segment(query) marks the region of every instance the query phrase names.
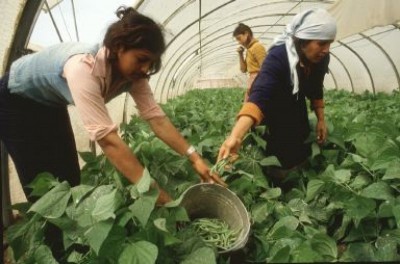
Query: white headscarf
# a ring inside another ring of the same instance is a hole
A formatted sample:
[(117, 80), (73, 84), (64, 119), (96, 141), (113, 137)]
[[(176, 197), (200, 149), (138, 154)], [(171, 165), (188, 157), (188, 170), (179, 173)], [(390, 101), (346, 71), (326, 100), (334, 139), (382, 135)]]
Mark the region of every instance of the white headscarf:
[(294, 17), (291, 23), (287, 25), (282, 35), (275, 38), (271, 47), (286, 44), (286, 46), (291, 74), (291, 78), (293, 86), (293, 94), (297, 93), (299, 89), (299, 84), (296, 66), (299, 60), (298, 54), (297, 54), (293, 40), (293, 36), (300, 39), (315, 40), (331, 40), (335, 39), (336, 33), (336, 23), (333, 17), (324, 9), (312, 9), (301, 12)]

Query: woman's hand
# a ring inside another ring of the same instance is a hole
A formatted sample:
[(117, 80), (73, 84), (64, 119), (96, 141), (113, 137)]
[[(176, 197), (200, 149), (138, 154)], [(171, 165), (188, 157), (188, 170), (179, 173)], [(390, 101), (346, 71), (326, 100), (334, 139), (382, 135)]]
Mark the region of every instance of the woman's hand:
[(325, 122), (322, 120), (318, 120), (316, 127), (317, 143), (319, 144), (323, 144), (325, 141), (327, 137), (327, 130)]
[(231, 136), (224, 141), (224, 142), (220, 148), (217, 161), (219, 161), (222, 159), (226, 158), (231, 155), (232, 156), (236, 157), (241, 145), (241, 140), (238, 138)]
[(158, 184), (157, 183), (157, 187), (159, 191), (159, 195), (157, 201), (156, 200), (156, 205), (160, 206), (165, 204), (171, 201), (172, 201), (172, 199), (168, 193), (163, 189), (158, 186)]
[(214, 183), (216, 183), (224, 187), (227, 187), (227, 184), (216, 174), (211, 174), (209, 166), (206, 163), (200, 156), (199, 158), (192, 162), (193, 169), (194, 168), (200, 176), (203, 182)]
[(194, 168), (201, 177), (202, 181), (207, 182), (216, 183), (226, 187), (227, 186), (223, 180), (219, 176), (210, 173), (210, 169), (206, 163), (197, 152), (187, 153), (189, 145), (182, 135), (178, 131), (168, 118), (164, 117), (159, 117), (157, 118), (153, 118), (148, 121), (152, 129), (157, 136), (159, 138), (178, 153), (188, 156), (189, 160), (191, 161)]

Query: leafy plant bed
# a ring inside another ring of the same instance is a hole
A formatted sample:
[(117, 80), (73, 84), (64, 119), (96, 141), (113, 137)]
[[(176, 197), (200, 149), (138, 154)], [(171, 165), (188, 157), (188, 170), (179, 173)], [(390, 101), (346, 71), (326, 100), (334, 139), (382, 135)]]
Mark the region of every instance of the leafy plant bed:
[[(327, 141), (321, 148), (314, 143), (312, 156), (304, 167), (290, 173), (285, 181), (292, 187), (285, 192), (279, 186), (275, 186), (263, 172), (263, 167), (279, 164), (274, 157), (264, 157), (262, 150), (268, 142), (263, 141), (260, 136), (266, 127), (257, 127), (245, 139), (237, 161), (231, 167), (219, 166), (218, 170), (229, 185), (230, 189), (238, 195), (251, 215), (252, 226), (249, 241), (241, 251), (243, 263), (302, 262), (330, 262), (399, 261), (400, 228), (400, 94), (356, 95), (341, 91), (328, 91), (326, 95), (326, 120), (329, 132)], [(230, 255), (218, 255), (216, 248), (208, 246), (198, 235), (188, 232), (177, 232), (177, 223), (190, 222), (186, 212), (181, 206), (155, 207), (157, 192), (150, 188), (151, 176), (172, 195), (177, 198), (190, 186), (200, 181), (186, 159), (177, 155), (154, 136), (145, 123), (134, 117), (129, 124), (122, 126), (123, 138), (149, 171), (138, 185), (130, 185), (111, 165), (102, 155), (94, 156), (89, 153), (80, 153), (86, 164), (82, 171), (81, 185), (71, 188), (66, 182), (60, 183), (53, 176), (43, 173), (31, 185), (34, 194), (38, 199), (35, 204), (20, 204), (13, 206), (21, 211), (24, 219), (7, 229), (7, 237), (15, 258), (21, 263), (56, 263), (55, 257), (59, 263), (197, 263), (230, 263)], [(219, 89), (215, 90), (192, 91), (163, 105), (164, 110), (182, 133), (211, 164), (215, 164), (218, 149), (234, 124), (235, 116), (240, 108), (243, 89)], [(310, 124), (313, 129), (316, 121), (314, 114), (310, 112)]]

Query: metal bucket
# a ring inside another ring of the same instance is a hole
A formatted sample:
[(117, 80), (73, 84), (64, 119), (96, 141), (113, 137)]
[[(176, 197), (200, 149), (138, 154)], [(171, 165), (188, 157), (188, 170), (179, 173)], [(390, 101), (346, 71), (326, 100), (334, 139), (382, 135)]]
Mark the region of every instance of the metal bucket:
[(225, 253), (237, 250), (245, 246), (249, 237), (250, 225), (250, 220), (248, 212), (242, 202), (237, 196), (236, 194), (228, 189), (216, 184), (203, 183), (194, 185), (187, 189), (183, 195), (183, 198), (180, 205), (185, 208), (191, 220), (198, 218), (215, 218), (226, 222), (233, 231), (240, 232), (236, 241), (230, 249), (218, 251), (220, 253)]

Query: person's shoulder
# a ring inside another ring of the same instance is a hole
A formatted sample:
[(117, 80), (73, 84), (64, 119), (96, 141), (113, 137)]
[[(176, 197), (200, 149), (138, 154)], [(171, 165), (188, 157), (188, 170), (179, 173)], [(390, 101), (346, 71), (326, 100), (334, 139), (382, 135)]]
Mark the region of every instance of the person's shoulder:
[(264, 44), (260, 41), (258, 40), (256, 40), (254, 44), (254, 47), (261, 48), (259, 47), (265, 48)]
[(269, 60), (274, 60), (278, 61), (282, 63), (288, 62), (287, 57), (286, 45), (279, 45), (277, 46), (273, 46), (268, 50), (267, 54), (267, 58), (271, 59)]
[(42, 51), (44, 52), (42, 53), (50, 53), (54, 52), (59, 54), (62, 53), (68, 54), (71, 53), (83, 53), (88, 52), (92, 53), (97, 52), (100, 48), (100, 44), (95, 43), (77, 42), (64, 42), (60, 43), (54, 44), (44, 48)]
[(286, 47), (285, 45), (278, 45), (276, 46), (272, 46), (268, 51), (269, 54), (273, 54), (277, 56), (287, 55), (285, 54), (287, 54)]
[(288, 67), (289, 62), (288, 61), (285, 45), (280, 45), (278, 46), (273, 46), (269, 49), (267, 53), (266, 58), (263, 63), (263, 67), (265, 68), (272, 69), (275, 71), (285, 71)]

